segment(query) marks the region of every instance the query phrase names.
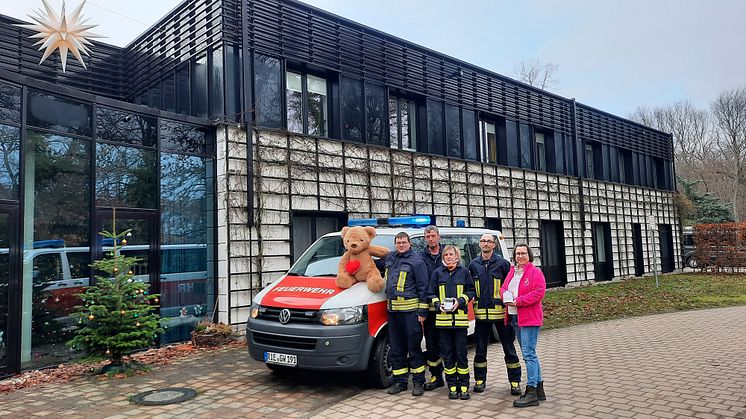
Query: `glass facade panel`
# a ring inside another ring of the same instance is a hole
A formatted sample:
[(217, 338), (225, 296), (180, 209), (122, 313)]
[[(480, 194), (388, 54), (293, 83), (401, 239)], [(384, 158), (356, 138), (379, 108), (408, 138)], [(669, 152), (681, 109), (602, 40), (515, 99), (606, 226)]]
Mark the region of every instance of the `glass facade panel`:
[(533, 168), (533, 154), (532, 143), (530, 126), (526, 124), (519, 124), (520, 142), (520, 150), (521, 158), (520, 167), (523, 168), (529, 169)]
[(192, 90), (191, 94), (192, 98), (192, 115), (203, 118), (208, 117), (208, 73), (207, 56), (204, 56), (195, 60), (192, 67)]
[(11, 224), (10, 215), (6, 213), (0, 212), (0, 371), (7, 366), (8, 332), (9, 296), (10, 270), (10, 240)]
[(184, 153), (205, 155), (208, 151), (207, 134), (204, 129), (192, 125), (164, 119), (160, 119), (160, 146), (162, 151), (170, 151)]
[(20, 124), (21, 120), (21, 88), (0, 82), (0, 121), (15, 123)]
[(98, 207), (156, 208), (158, 192), (157, 188), (158, 180), (156, 152), (150, 150), (132, 147), (120, 146), (99, 142), (96, 146), (96, 203)]
[(540, 171), (547, 171), (546, 150), (545, 134), (536, 132), (535, 135), (536, 154), (537, 160), (537, 165), (536, 169)]
[(514, 121), (506, 120), (506, 136), (507, 158), (507, 162), (509, 166), (519, 167), (520, 160), (520, 153), (519, 155), (520, 148), (518, 138), (518, 124)]
[(483, 158), (483, 161), (491, 163), (497, 163), (497, 141), (495, 125), (494, 123), (486, 121), (482, 121), (482, 142), (483, 146), (482, 149), (485, 150), (485, 154)]
[[(282, 67), (279, 59), (258, 54), (254, 55), (254, 71), (255, 113), (256, 125), (271, 128), (283, 128)], [(241, 78), (237, 74), (238, 81)], [(290, 124), (288, 128), (290, 131)]]
[(98, 107), (96, 115), (96, 134), (97, 138), (106, 141), (137, 145), (148, 147), (156, 147), (157, 137), (157, 129), (156, 118), (147, 117), (136, 114), (121, 111), (102, 107)]
[(56, 364), (70, 357), (74, 352), (65, 344), (71, 337), (75, 324), (70, 314), (74, 306), (81, 303), (76, 296), (89, 283), (88, 268), (70, 269), (69, 255), (75, 253), (74, 260), (89, 259), (90, 191), (90, 142), (58, 135), (28, 131), (24, 160), (25, 168), (24, 238), (23, 277), (23, 312), (32, 314), (23, 316), (21, 361), (24, 368)]
[(211, 118), (222, 119), (221, 117), (225, 114), (224, 103), (224, 90), (225, 92), (223, 73), (224, 66), (223, 61), (223, 50), (219, 48), (212, 51), (212, 55), (210, 73), (210, 110), (209, 115)]
[(0, 199), (14, 200), (18, 200), (20, 167), (20, 129), (15, 127), (4, 125), (0, 125)]
[(384, 87), (370, 84), (365, 84), (366, 110), (366, 121), (367, 143), (386, 146), (389, 142), (386, 119), (386, 95)]
[(342, 134), (342, 139), (361, 142), (363, 139), (363, 120), (364, 110), (363, 105), (362, 82), (351, 78), (341, 77), (341, 112)]
[(83, 136), (90, 136), (92, 128), (91, 106), (74, 101), (53, 96), (45, 93), (33, 91), (29, 91), (29, 101), (27, 111), (27, 121), (28, 125), (40, 128), (57, 131), (61, 133), (72, 134)]
[[(225, 92), (226, 112), (229, 118), (236, 120), (241, 108), (241, 92), (243, 91), (242, 80), (242, 75), (241, 50), (239, 46), (226, 46), (225, 51), (225, 83), (226, 87)], [(280, 118), (280, 124), (282, 123)]]
[(162, 109), (166, 111), (172, 112), (176, 112), (176, 85), (174, 77), (174, 74), (171, 74), (162, 79), (161, 83), (162, 89)]
[(286, 91), (287, 113), (287, 125), (288, 131), (299, 133), (303, 133), (303, 102), (302, 75), (294, 72), (286, 72), (287, 87)]
[(458, 107), (450, 105), (446, 105), (445, 110), (446, 142), (448, 149), (448, 156), (462, 158), (461, 130), (460, 112)]
[(307, 75), (308, 130), (308, 134), (319, 136), (328, 136), (328, 114), (327, 85), (326, 80), (313, 76)]
[(419, 150), (431, 153), (444, 155), (444, 145), (443, 102), (427, 99), (427, 111), (428, 145), (427, 150)]
[(189, 115), (191, 109), (189, 73), (189, 67), (187, 62), (177, 69), (176, 76), (176, 95), (177, 101), (176, 112), (179, 113)]
[(564, 140), (564, 134), (555, 131), (554, 136), (554, 151), (555, 165), (556, 173), (565, 173), (565, 167), (564, 163), (565, 159)]
[(464, 158), (471, 160), (478, 160), (478, 148), (476, 132), (476, 124), (474, 111), (468, 110), (462, 110), (463, 143), (464, 145)]
[(161, 299), (161, 316), (168, 319), (165, 323), (165, 332), (162, 338), (162, 342), (170, 342), (188, 340), (191, 332), (200, 320), (204, 320), (213, 314), (215, 301), (214, 286), (214, 275), (210, 268), (214, 255), (212, 239), (213, 233), (211, 213), (210, 209), (214, 200), (212, 188), (212, 161), (202, 157), (163, 153), (160, 158), (161, 170), (161, 266), (160, 277)]

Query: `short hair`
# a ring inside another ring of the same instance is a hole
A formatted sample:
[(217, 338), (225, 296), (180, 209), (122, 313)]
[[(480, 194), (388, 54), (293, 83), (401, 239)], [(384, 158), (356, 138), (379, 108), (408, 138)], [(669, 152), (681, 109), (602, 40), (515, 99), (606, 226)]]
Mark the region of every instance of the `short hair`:
[(395, 236), (394, 241), (396, 241), (396, 239), (405, 238), (406, 238), (408, 242), (411, 242), (410, 236), (405, 232), (401, 231), (403, 232), (400, 232)]
[(519, 243), (514, 246), (513, 251), (513, 261), (515, 261), (516, 253), (516, 249), (519, 247), (525, 247), (527, 250), (528, 255), (529, 259), (529, 262), (533, 262), (534, 258), (533, 250), (527, 244), (523, 243)]
[(442, 254), (445, 254), (446, 252), (453, 251), (457, 257), (457, 262), (461, 260), (461, 252), (460, 250), (457, 246), (450, 244), (444, 247)]
[(434, 225), (427, 225), (429, 226), (425, 227), (424, 232), (426, 234), (429, 232), (434, 231), (436, 234), (440, 235), (438, 227)]

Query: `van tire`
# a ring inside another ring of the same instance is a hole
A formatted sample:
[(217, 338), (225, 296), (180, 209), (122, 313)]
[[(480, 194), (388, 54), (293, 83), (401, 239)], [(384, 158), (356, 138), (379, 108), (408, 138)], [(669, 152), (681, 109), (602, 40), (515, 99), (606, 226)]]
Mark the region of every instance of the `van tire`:
[(390, 351), (390, 347), (387, 334), (384, 329), (374, 343), (371, 352), (368, 367), (365, 373), (368, 384), (377, 388), (387, 388), (393, 383), (391, 365), (389, 357)]
[(489, 338), (490, 343), (496, 343), (500, 342), (500, 339), (499, 334), (497, 328), (497, 324), (493, 322), (492, 329), (492, 331), (490, 335), (490, 340)]
[(690, 268), (695, 269), (699, 267), (699, 264), (696, 258), (692, 256), (690, 256), (685, 262), (686, 266)]

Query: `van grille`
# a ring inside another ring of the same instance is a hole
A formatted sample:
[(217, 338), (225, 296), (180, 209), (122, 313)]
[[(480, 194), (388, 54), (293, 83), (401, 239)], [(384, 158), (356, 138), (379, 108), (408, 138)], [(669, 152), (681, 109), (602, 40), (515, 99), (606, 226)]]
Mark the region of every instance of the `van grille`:
[(316, 339), (312, 338), (278, 335), (259, 332), (253, 332), (253, 341), (258, 344), (278, 347), (283, 348), (295, 349), (312, 350), (316, 348)]
[[(313, 310), (295, 309), (288, 309), (290, 312), (290, 319), (289, 323), (313, 323), (318, 321), (318, 311)], [(270, 321), (275, 321), (279, 322), (279, 318), (280, 312), (284, 309), (280, 308), (263, 306), (260, 309), (259, 318)]]

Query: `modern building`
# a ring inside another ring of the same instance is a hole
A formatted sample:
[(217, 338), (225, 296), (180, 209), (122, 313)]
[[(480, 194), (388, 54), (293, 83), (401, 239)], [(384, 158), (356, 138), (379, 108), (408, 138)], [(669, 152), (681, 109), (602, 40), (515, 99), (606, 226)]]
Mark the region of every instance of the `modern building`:
[(537, 260), (554, 286), (679, 269), (679, 220), (673, 203), (674, 177), (672, 136), (525, 84), (292, 0), (186, 0), (124, 49), (95, 42), (86, 69), (70, 59), (64, 73), (54, 56), (42, 63), (28, 31), (13, 25), (20, 21), (0, 15), (0, 373), (45, 366), (71, 355), (64, 343), (74, 328), (68, 316), (80, 287), (92, 283), (89, 263), (105, 254), (108, 246), (96, 233), (112, 227), (115, 211), (117, 230), (133, 229), (126, 251), (143, 259), (135, 272), (162, 296), (161, 314), (169, 319), (162, 342), (184, 339), (200, 318), (240, 324), (245, 321), (253, 294), (281, 275), (317, 236), (340, 228), (348, 218), (416, 214), (435, 215), (438, 224), (501, 228), (510, 243), (527, 242), (538, 250)]

